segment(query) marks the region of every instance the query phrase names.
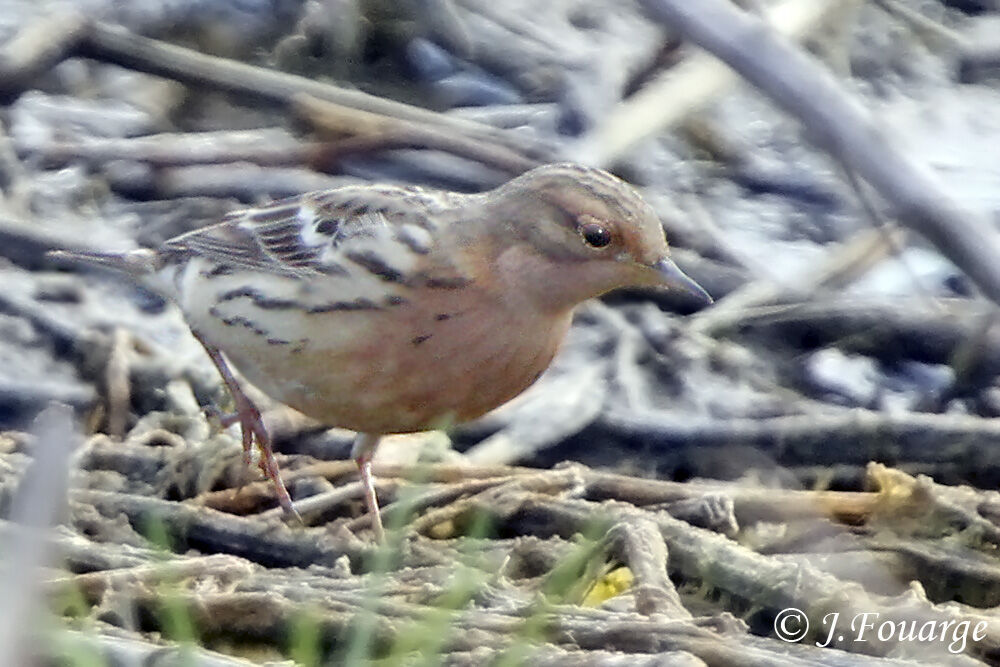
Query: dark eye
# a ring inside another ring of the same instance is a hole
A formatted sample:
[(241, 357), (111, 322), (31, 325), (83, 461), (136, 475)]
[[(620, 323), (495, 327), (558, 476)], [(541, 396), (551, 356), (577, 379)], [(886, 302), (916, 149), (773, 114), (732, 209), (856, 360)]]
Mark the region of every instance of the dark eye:
[(610, 230), (605, 226), (599, 223), (591, 222), (581, 225), (580, 232), (585, 242), (592, 247), (597, 248), (601, 248), (606, 246), (612, 242), (612, 236)]

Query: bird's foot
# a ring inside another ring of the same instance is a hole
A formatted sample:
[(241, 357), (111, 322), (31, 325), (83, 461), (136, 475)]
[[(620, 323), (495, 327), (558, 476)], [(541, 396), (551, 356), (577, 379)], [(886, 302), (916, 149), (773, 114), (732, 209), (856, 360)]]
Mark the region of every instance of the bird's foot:
[(287, 515), (300, 523), (304, 523), (301, 517), (294, 507), (286, 487), (281, 477), (279, 467), (271, 445), (271, 441), (260, 412), (250, 399), (240, 392), (240, 397), (234, 396), (237, 409), (236, 421), (240, 422), (245, 463), (249, 467), (252, 462), (252, 449), (255, 440), (257, 445), (259, 454), (257, 465), (266, 478), (271, 481), (279, 504)]
[(264, 424), (260, 411), (239, 385), (220, 351), (204, 340), (197, 332), (192, 331), (193, 335), (204, 347), (230, 393), (236, 409), (233, 415), (223, 415), (213, 408), (212, 412), (223, 426), (240, 422), (244, 462), (249, 468), (252, 462), (253, 445), (256, 440), (260, 455), (258, 465), (263, 474), (272, 482), (278, 502), (287, 516), (294, 518), (299, 524), (304, 523), (293, 505), (289, 494), (281, 478), (278, 465), (271, 446), (271, 440)]

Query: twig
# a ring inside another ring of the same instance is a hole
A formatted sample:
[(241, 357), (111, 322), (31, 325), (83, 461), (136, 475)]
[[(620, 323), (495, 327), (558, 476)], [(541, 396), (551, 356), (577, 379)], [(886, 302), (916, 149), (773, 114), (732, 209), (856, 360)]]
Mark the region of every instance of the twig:
[(807, 302), (745, 310), (739, 319), (728, 324), (745, 332), (753, 331), (778, 336), (790, 344), (807, 337), (813, 346), (836, 345), (842, 349), (865, 354), (891, 362), (906, 359), (937, 364), (951, 364), (968, 341), (976, 341), (977, 377), (991, 377), (1000, 371), (1000, 336), (988, 327), (991, 309), (987, 303), (957, 299), (938, 299), (932, 306), (922, 299), (900, 299), (868, 301), (846, 298), (817, 299)]
[(482, 509), (488, 517), (496, 499), (503, 498), (511, 489), (524, 490), (537, 495), (560, 494), (569, 489), (580, 485), (583, 468), (575, 465), (572, 469), (536, 472), (529, 474), (510, 476), (507, 480), (499, 479), (500, 484), (484, 485), (481, 491), (471, 496), (460, 498), (445, 506), (426, 513), (412, 521), (407, 529), (411, 534), (427, 534), (439, 526), (454, 522), (462, 516)]
[(896, 0), (876, 0), (876, 3), (889, 13), (909, 24), (916, 33), (936, 43), (951, 48), (960, 50), (966, 48), (966, 40), (962, 35), (933, 20)]
[[(803, 122), (811, 140), (870, 182), (895, 208), (897, 220), (929, 239), (943, 255), (962, 268), (989, 298), (1000, 304), (1000, 243), (982, 214), (969, 211), (940, 184), (938, 177), (927, 167), (908, 158), (855, 98), (846, 94), (833, 76), (804, 52), (779, 39), (763, 22), (721, 0), (704, 0), (696, 5), (678, 0), (642, 0), (650, 14), (682, 33), (685, 37), (714, 54)], [(816, 3), (795, 3), (809, 7)]]
[[(72, 142), (55, 142), (37, 145), (19, 145), (20, 151), (42, 159), (46, 164), (58, 166), (72, 160), (81, 160), (97, 165), (119, 160), (133, 161), (157, 167), (178, 167), (196, 165), (215, 165), (242, 162), (271, 167), (306, 166), (323, 171), (332, 171), (344, 158), (389, 150), (422, 149), (438, 150), (479, 162), (516, 175), (539, 164), (501, 146), (443, 132), (389, 117), (378, 117), (386, 120), (384, 129), (370, 129), (363, 124), (354, 130), (359, 136), (342, 137), (336, 140), (300, 142), (285, 132), (276, 130), (161, 134), (132, 138), (89, 138)], [(367, 112), (361, 112), (310, 98), (309, 103), (298, 97), (296, 113), (308, 115), (309, 121), (324, 132), (328, 109), (337, 108), (352, 116), (375, 116)], [(347, 134), (352, 134), (350, 128), (338, 126)]]
[(244, 557), (266, 565), (304, 567), (313, 564), (333, 565), (342, 554), (360, 558), (368, 549), (358, 541), (313, 534), (255, 520), (232, 516), (203, 507), (195, 507), (148, 497), (104, 491), (80, 490), (73, 493), (73, 500), (91, 505), (106, 515), (125, 514), (133, 525), (142, 527), (151, 519), (162, 521), (167, 531), (184, 544), (210, 552), (228, 553)]
[[(382, 508), (384, 523), (390, 526), (397, 524), (402, 524), (408, 519), (406, 515), (418, 512), (442, 505), (449, 505), (462, 498), (471, 494), (476, 494), (504, 483), (511, 479), (507, 477), (468, 480), (464, 482), (438, 486), (421, 493), (415, 497), (405, 497)], [(346, 526), (353, 532), (370, 527), (371, 516), (367, 513), (354, 519)]]
[[(734, 72), (708, 54), (694, 53), (662, 76), (623, 102), (601, 122), (579, 139), (578, 143), (567, 152), (571, 157), (582, 162), (604, 166), (612, 164), (630, 148), (638, 143), (679, 123), (737, 83), (738, 79)], [(773, 28), (788, 36), (804, 36), (817, 29), (839, 4), (838, 0), (811, 1), (786, 0), (768, 12), (768, 21)], [(680, 29), (684, 24), (670, 24), (670, 29)]]
[(252, 563), (246, 560), (227, 555), (216, 555), (182, 558), (164, 562), (148, 563), (127, 568), (99, 571), (53, 578), (45, 583), (52, 595), (64, 593), (70, 585), (91, 601), (96, 602), (109, 590), (135, 586), (148, 587), (164, 582), (178, 581), (194, 577), (202, 579), (215, 579), (225, 582), (235, 581), (249, 577), (256, 569)]
[[(719, 495), (733, 499), (735, 513), (740, 522), (773, 521), (828, 517), (850, 524), (862, 523), (870, 513), (877, 499), (875, 493), (832, 492), (762, 489), (724, 482), (682, 483), (662, 480), (644, 479), (587, 469), (577, 464), (576, 469), (582, 477), (584, 497), (595, 500), (616, 499), (639, 506), (658, 505), (701, 499), (710, 495)], [(448, 492), (453, 497), (460, 496), (482, 483), (481, 491), (496, 487), (495, 480), (515, 480), (527, 476), (545, 473), (534, 469), (503, 466), (456, 466), (451, 464), (419, 465), (375, 464), (375, 475), (383, 481), (396, 479), (457, 485), (461, 493)], [(261, 494), (258, 503), (265, 500), (270, 485), (266, 482), (257, 482), (246, 485), (236, 494), (230, 490), (210, 492), (194, 500), (220, 510), (229, 509), (226, 500)], [(290, 481), (312, 476), (323, 476), (334, 480), (357, 471), (352, 461), (317, 464), (287, 471), (286, 479)], [(451, 504), (446, 508), (450, 516), (455, 516), (467, 510), (452, 511), (456, 502), (450, 499)], [(434, 490), (426, 498), (448, 500), (447, 496), (437, 496)], [(229, 511), (247, 513), (246, 506), (232, 507)], [(343, 493), (350, 496), (349, 487), (343, 487)]]
[(113, 437), (120, 439), (124, 437), (131, 403), (131, 390), (129, 374), (132, 338), (128, 331), (120, 327), (114, 331), (110, 353), (106, 364), (104, 377), (107, 394), (107, 433)]
[(342, 156), (391, 149), (426, 149), (439, 150), (480, 162), (516, 175), (537, 166), (541, 163), (495, 142), (484, 141), (480, 138), (455, 133), (448, 130), (374, 112), (355, 109), (299, 93), (292, 98), (293, 111), (314, 126), (321, 135), (355, 135), (349, 138), (327, 144), (321, 151), (321, 159), (328, 161)]
[(690, 317), (689, 325), (692, 332), (711, 335), (740, 324), (756, 309), (793, 298), (799, 301), (805, 300), (821, 288), (833, 289), (845, 286), (856, 279), (891, 253), (893, 248), (903, 244), (906, 239), (906, 230), (893, 229), (885, 232), (877, 230), (865, 230), (856, 234), (835, 251), (829, 254), (816, 268), (796, 277), (794, 285), (789, 281), (779, 284), (764, 280), (751, 282), (726, 295), (717, 295), (717, 304)]
[[(363, 498), (363, 488), (360, 482), (354, 482), (344, 486), (297, 501), (295, 507), (306, 525), (314, 523), (324, 514), (334, 507), (342, 504), (349, 500), (359, 500)], [(380, 480), (375, 481), (375, 487), (379, 497), (384, 498), (387, 494), (395, 497), (399, 484), (393, 480)], [(280, 520), (283, 515), (284, 509), (277, 507), (258, 513), (257, 519), (274, 521)], [(241, 495), (238, 489), (234, 495)], [(357, 527), (366, 527), (363, 523)]]
[(717, 482), (682, 483), (663, 480), (641, 479), (598, 471), (589, 471), (584, 475), (585, 485), (584, 498), (595, 501), (616, 500), (641, 507), (666, 505), (701, 499), (713, 494), (731, 499), (735, 516), (741, 525), (748, 525), (758, 521), (783, 522), (804, 519), (829, 518), (852, 525), (864, 522), (877, 505), (878, 498), (876, 493), (754, 488), (737, 483)]
[[(339, 187), (357, 181), (349, 177), (333, 176), (316, 173), (310, 169), (298, 168), (262, 167), (247, 163), (235, 163), (168, 168), (150, 175), (147, 196), (165, 199), (204, 196), (219, 198), (234, 197), (245, 203), (257, 203), (262, 196), (278, 198), (296, 195), (305, 192)], [(113, 188), (117, 189), (124, 185), (127, 189), (134, 186), (130, 183), (121, 184), (109, 179)]]
[[(373, 473), (376, 478), (396, 478), (425, 483), (452, 483), (467, 480), (534, 474), (539, 471), (529, 468), (522, 468), (499, 465), (429, 464), (421, 464), (413, 465), (380, 463), (376, 461), (373, 465)], [(333, 481), (357, 474), (357, 465), (352, 461), (347, 460), (317, 463), (284, 472), (283, 477), (288, 484), (299, 478), (318, 476)], [(194, 500), (209, 506), (217, 499), (231, 495), (232, 491), (227, 490), (202, 494)], [(269, 484), (265, 481), (248, 484), (242, 489), (241, 493), (267, 489)]]
[(86, 17), (74, 11), (51, 12), (44, 18), (22, 30), (0, 48), (0, 101), (9, 102), (31, 86), (35, 79), (68, 56), (76, 49), (89, 28)]
[[(877, 613), (896, 622), (921, 623), (957, 619), (952, 611), (937, 607), (926, 600), (907, 595), (891, 598), (880, 598), (870, 595), (859, 587), (846, 587), (837, 579), (812, 567), (801, 564), (791, 572), (787, 563), (760, 555), (720, 535), (692, 527), (685, 523), (661, 514), (654, 519), (671, 553), (671, 569), (687, 578), (735, 595), (757, 605), (776, 610), (792, 607), (803, 610), (809, 619), (817, 622), (832, 611), (839, 612), (843, 618), (854, 618), (863, 613)], [(531, 507), (533, 524), (567, 535), (586, 530), (602, 521), (622, 521), (636, 511), (628, 506), (611, 503), (596, 504), (583, 501), (555, 500), (543, 497), (512, 494), (506, 499), (500, 513), (509, 528), (516, 529), (526, 504)], [(938, 659), (951, 660), (945, 644), (922, 643), (910, 645), (890, 638), (873, 640), (864, 649), (876, 655), (925, 655), (932, 650)], [(985, 636), (980, 643), (964, 646), (965, 650), (978, 655), (990, 655), (1000, 651), (1000, 624), (989, 616), (966, 613), (958, 617), (970, 620), (969, 626), (984, 622)], [(831, 638), (834, 646), (850, 648), (851, 637)], [(819, 629), (816, 636), (822, 640)]]
[(186, 646), (167, 646), (137, 639), (71, 630), (61, 630), (43, 639), (39, 638), (33, 645), (33, 657), (41, 663), (62, 664), (77, 662), (90, 658), (103, 662), (97, 663), (111, 665), (182, 664), (191, 667), (254, 667), (257, 663), (201, 648)]
[(636, 584), (633, 588), (638, 613), (646, 615), (660, 614), (673, 619), (689, 619), (693, 616), (682, 604), (676, 589), (667, 574), (667, 549), (657, 526), (651, 519), (635, 518), (615, 525), (609, 532), (609, 537), (621, 553), (623, 560), (635, 576)]
[(607, 413), (598, 423), (605, 427), (604, 434), (642, 443), (643, 447), (675, 448), (682, 447), (727, 447), (742, 446), (780, 453), (779, 463), (794, 465), (799, 462), (864, 464), (870, 460), (938, 461), (949, 456), (946, 451), (961, 451), (966, 456), (982, 457), (979, 462), (997, 459), (989, 454), (1000, 441), (1000, 424), (995, 420), (966, 415), (914, 413), (893, 414), (861, 409), (849, 409), (837, 414), (794, 415), (761, 419), (693, 420), (688, 416), (669, 417), (651, 411), (644, 413)]
[(296, 95), (306, 94), (318, 99), (369, 112), (390, 116), (500, 145), (531, 158), (542, 158), (548, 151), (537, 142), (474, 122), (302, 77), (203, 54), (181, 47), (139, 36), (117, 27), (95, 22), (87, 32), (79, 53), (84, 56), (190, 84), (243, 95), (279, 105), (292, 105)]
[(308, 164), (324, 144), (300, 142), (287, 132), (277, 128), (263, 128), (255, 130), (178, 133), (167, 133), (125, 138), (87, 137), (74, 141), (22, 142), (17, 145), (18, 151), (40, 160), (47, 166), (61, 166), (70, 161), (81, 160), (92, 166), (118, 160), (134, 161), (158, 167), (163, 167), (250, 162), (264, 166), (286, 166)]

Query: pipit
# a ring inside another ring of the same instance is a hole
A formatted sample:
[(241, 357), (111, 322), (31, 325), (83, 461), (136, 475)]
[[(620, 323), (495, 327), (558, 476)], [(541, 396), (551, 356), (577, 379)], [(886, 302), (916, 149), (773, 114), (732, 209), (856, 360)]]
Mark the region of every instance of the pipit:
[(178, 236), (158, 248), (119, 253), (75, 253), (68, 256), (122, 268), (175, 301), (216, 366), (235, 403), (248, 462), (256, 439), (262, 472), (273, 482), (279, 503), (288, 514), (298, 516), (281, 478), (260, 413), (230, 369), (230, 362), (244, 378), (271, 397), (327, 425), (358, 432), (351, 453), (360, 470), (366, 503), (378, 539), (383, 535), (371, 469), (371, 458), (382, 435), (426, 430), (476, 418), (514, 398), (534, 382), (549, 365), (569, 327), (574, 307), (588, 299), (624, 286), (660, 286), (682, 290), (709, 304), (711, 297), (671, 261), (663, 229), (653, 209), (630, 186), (605, 171), (569, 164), (555, 164), (534, 169), (489, 192), (466, 194), (384, 185), (352, 186), (312, 193), (229, 214), (218, 224)]

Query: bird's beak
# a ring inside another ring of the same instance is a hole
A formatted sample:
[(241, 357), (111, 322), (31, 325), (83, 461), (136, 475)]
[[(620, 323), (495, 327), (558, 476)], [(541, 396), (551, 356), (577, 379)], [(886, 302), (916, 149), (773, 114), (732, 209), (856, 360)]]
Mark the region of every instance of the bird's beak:
[(706, 306), (713, 304), (713, 300), (706, 290), (691, 278), (682, 272), (674, 262), (665, 257), (660, 259), (651, 266), (659, 275), (663, 285), (669, 289), (686, 293), (697, 299), (701, 305)]

